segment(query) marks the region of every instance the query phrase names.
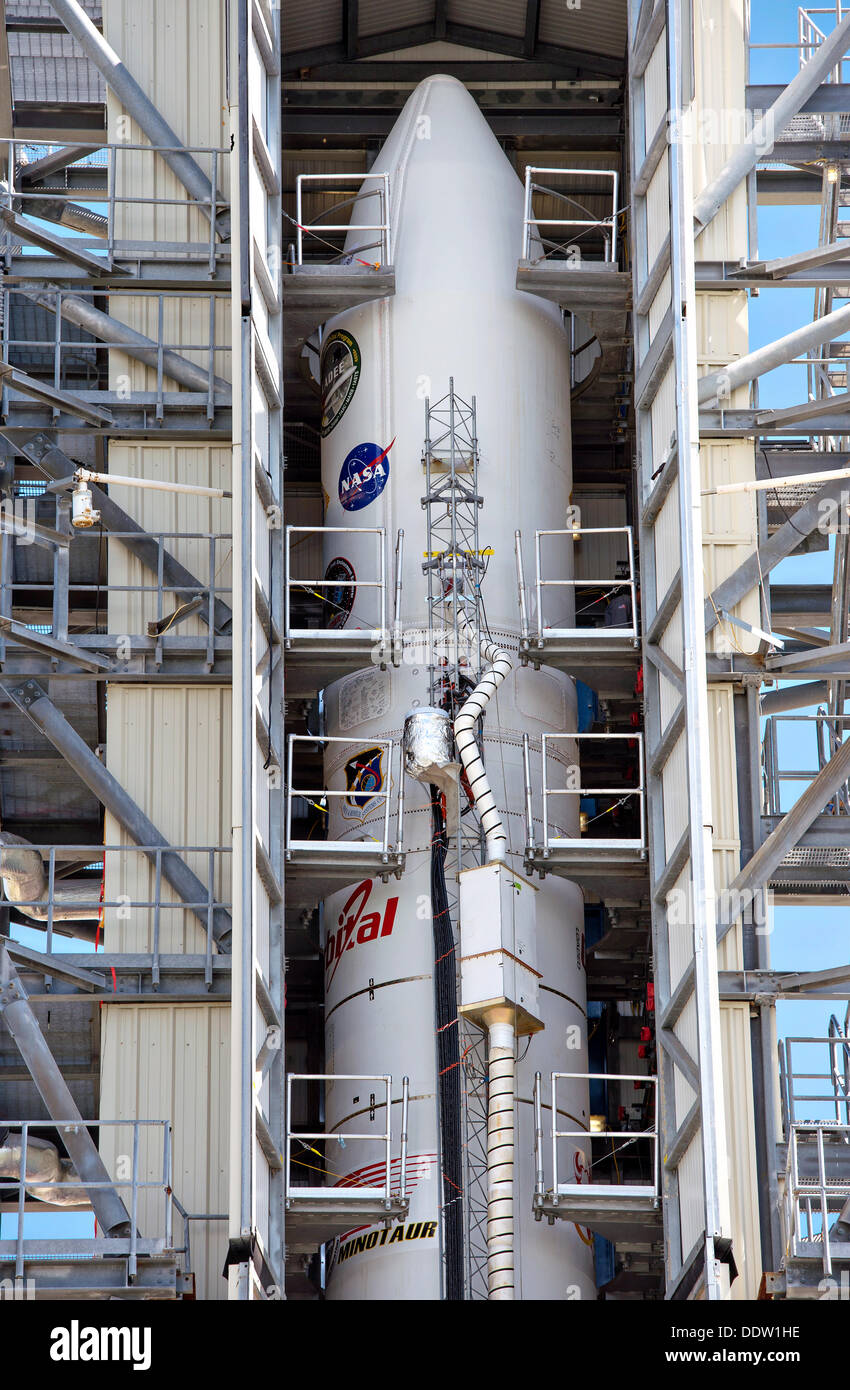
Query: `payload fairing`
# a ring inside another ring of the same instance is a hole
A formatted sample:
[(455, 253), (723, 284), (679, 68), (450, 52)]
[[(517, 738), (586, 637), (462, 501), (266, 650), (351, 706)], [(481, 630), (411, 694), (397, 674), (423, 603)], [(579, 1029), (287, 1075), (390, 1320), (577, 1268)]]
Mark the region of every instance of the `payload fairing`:
[[(450, 77), (429, 77), (411, 95), (371, 172), (389, 175), (396, 295), (341, 314), (326, 326), (323, 341), (323, 479), (328, 527), (404, 529), (408, 556), (403, 578), (402, 621), (407, 640), (401, 667), (383, 672), (377, 665), (338, 681), (324, 693), (328, 734), (352, 740), (351, 748), (327, 744), (326, 785), (350, 793), (333, 799), (329, 834), (334, 838), (371, 838), (384, 809), (378, 797), (402, 772), (388, 765), (377, 740), (400, 740), (406, 712), (430, 704), (428, 664), (422, 660), (421, 634), (428, 629), (423, 454), (425, 400), (444, 397), (452, 377), (461, 396), (477, 400), (481, 543), (493, 556), (480, 592), (488, 635), (510, 654), (518, 650), (519, 619), (513, 562), (514, 532), (565, 526), (571, 483), (568, 343), (558, 309), (515, 290), (523, 200), (521, 183), (465, 87)], [(343, 1236), (329, 1283), (329, 1297), (341, 1299), (437, 1299), (446, 1294), (446, 1222), (449, 1205), (465, 1199), (445, 1178), (447, 1134), (441, 1133), (431, 894), (432, 822), (429, 788), (409, 781), (404, 820), (405, 872), (400, 882), (366, 881), (336, 893), (323, 904), (326, 951), (326, 1071), (410, 1077), (408, 1185), (412, 1203), (405, 1226)], [(520, 1040), (516, 1097), (514, 1294), (516, 1298), (595, 1297), (589, 1237), (571, 1226), (536, 1224), (533, 1218), (533, 1073), (587, 1071), (582, 897), (578, 887), (548, 876), (536, 894), (536, 951), (543, 1031)], [(559, 672), (524, 670), (517, 660), (483, 721), (483, 757), (508, 838), (507, 864), (521, 874), (524, 843), (522, 734), (531, 735), (533, 783), (540, 786), (540, 734), (575, 730), (575, 685)], [(329, 535), (325, 576), (342, 581), (334, 625), (377, 627), (373, 589), (354, 586), (373, 575), (374, 535)], [(386, 1116), (357, 1082), (338, 1081), (328, 1088), (327, 1129), (334, 1132), (353, 1117), (382, 1131)], [(328, 1145), (328, 1166), (345, 1184), (367, 1181), (383, 1150), (372, 1145)], [(586, 1082), (563, 1085), (559, 1128), (588, 1128)], [(374, 222), (378, 196), (357, 205), (353, 221)], [(374, 260), (374, 252), (358, 250), (369, 237), (352, 231), (345, 250)], [(575, 1149), (576, 1180), (584, 1170), (583, 1151)]]

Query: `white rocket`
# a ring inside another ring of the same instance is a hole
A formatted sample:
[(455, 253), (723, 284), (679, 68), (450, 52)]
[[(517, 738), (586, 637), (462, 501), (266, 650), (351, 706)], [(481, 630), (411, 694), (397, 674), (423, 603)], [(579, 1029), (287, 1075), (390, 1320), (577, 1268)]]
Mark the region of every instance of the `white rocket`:
[[(323, 478), (327, 526), (384, 527), (391, 538), (403, 527), (406, 547), (402, 615), (405, 631), (427, 631), (423, 453), (424, 400), (443, 397), (453, 376), (457, 393), (477, 402), (481, 544), (494, 552), (482, 589), (490, 635), (500, 647), (516, 653), (519, 623), (513, 555), (514, 532), (565, 526), (571, 485), (569, 346), (557, 308), (515, 290), (524, 198), (520, 182), (466, 88), (454, 79), (435, 75), (412, 93), (372, 170), (389, 174), (396, 294), (332, 319), (324, 334)], [(327, 1072), (394, 1075), (410, 1077), (408, 1185), (412, 1204), (404, 1226), (356, 1231), (343, 1239), (329, 1282), (329, 1297), (341, 1299), (439, 1299), (446, 1288), (443, 1238), (448, 1203), (465, 1201), (442, 1180), (431, 918), (431, 817), (428, 787), (408, 783), (404, 827), (407, 866), (402, 881), (357, 883), (325, 900)], [(517, 1073), (513, 1277), (517, 1298), (595, 1298), (590, 1240), (569, 1223), (534, 1222), (533, 1073), (587, 1071), (582, 895), (576, 886), (549, 876), (536, 892), (536, 947), (543, 1031), (520, 1041)], [(405, 714), (412, 706), (429, 705), (428, 670), (410, 647), (401, 667), (382, 672), (377, 666), (345, 678), (326, 690), (327, 733), (352, 740), (351, 750), (329, 744), (326, 786), (350, 787), (352, 752), (362, 773), (357, 796), (333, 799), (330, 837), (369, 838), (384, 807), (368, 796), (399, 776), (373, 746), (377, 738), (400, 740)], [(517, 659), (484, 718), (483, 759), (508, 838), (507, 864), (521, 874), (524, 843), (522, 736), (527, 731), (537, 751), (531, 777), (540, 786), (539, 734), (576, 728), (574, 684), (560, 673), (522, 669)], [(385, 1127), (386, 1115), (355, 1082), (337, 1082), (327, 1096), (327, 1129)], [(330, 578), (374, 579), (374, 537), (329, 536), (326, 561)], [(340, 1181), (369, 1183), (384, 1153), (377, 1144), (327, 1145), (326, 1165)], [(564, 1084), (558, 1128), (588, 1128), (587, 1083)], [(333, 621), (355, 627), (377, 627), (372, 590), (360, 587)], [(564, 1148), (561, 1162), (583, 1169), (582, 1153)], [(369, 239), (350, 232), (348, 250)]]

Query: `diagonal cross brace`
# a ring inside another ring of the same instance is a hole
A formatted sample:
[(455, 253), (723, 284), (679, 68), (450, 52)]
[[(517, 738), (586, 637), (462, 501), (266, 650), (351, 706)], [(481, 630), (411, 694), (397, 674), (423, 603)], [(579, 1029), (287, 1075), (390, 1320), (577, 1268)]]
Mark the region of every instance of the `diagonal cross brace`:
[(207, 908), (208, 890), (126, 791), (74, 729), (36, 681), (29, 680), (16, 687), (0, 686), (17, 708), (21, 710), (66, 760), (85, 784), (122, 826), (137, 844), (144, 847), (151, 862), (156, 863), (154, 848), (161, 847), (159, 858), (162, 875), (187, 906), (206, 931), (210, 914), (212, 921), (212, 934), (221, 952), (230, 953), (232, 921), (229, 913), (222, 907)]
[(0, 941), (0, 1012), (17, 1046), (51, 1118), (56, 1123), (81, 1184), (85, 1189), (98, 1222), (107, 1235), (120, 1236), (130, 1233), (130, 1218), (62, 1075), (58, 1064), (46, 1041), (11, 959), (6, 941)]
[(750, 895), (768, 884), (774, 872), (790, 849), (796, 845), (827, 802), (850, 777), (850, 739), (842, 744), (767, 838), (722, 894), (717, 926), (718, 941), (722, 940), (740, 916)]
[(710, 633), (719, 621), (719, 614), (722, 609), (730, 610), (783, 560), (792, 554), (805, 538), (818, 528), (824, 517), (824, 504), (838, 503), (850, 490), (847, 478), (828, 482), (807, 502), (801, 507), (770, 537), (731, 574), (719, 584), (705, 604), (705, 631)]

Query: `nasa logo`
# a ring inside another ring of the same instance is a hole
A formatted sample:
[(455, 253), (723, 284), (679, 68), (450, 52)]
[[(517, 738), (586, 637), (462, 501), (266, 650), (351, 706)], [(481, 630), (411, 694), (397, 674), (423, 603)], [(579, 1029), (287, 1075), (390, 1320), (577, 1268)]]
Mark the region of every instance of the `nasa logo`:
[(346, 785), (348, 794), (343, 798), (341, 810), (344, 817), (362, 822), (372, 810), (376, 809), (383, 799), (379, 794), (384, 785), (383, 764), (384, 748), (374, 747), (363, 751), (353, 756), (345, 765)]
[(344, 953), (360, 945), (392, 935), (399, 900), (397, 896), (388, 899), (383, 913), (376, 911), (363, 914), (372, 892), (373, 884), (371, 880), (366, 880), (357, 885), (348, 898), (338, 918), (338, 930), (330, 934), (326, 943), (325, 956), (326, 969), (330, 972), (327, 984), (329, 988)]
[(338, 487), (340, 504), (348, 511), (362, 510), (381, 495), (388, 481), (390, 468), (388, 455), (395, 442), (395, 438), (383, 449), (377, 444), (368, 442), (357, 445), (347, 456), (341, 468)]
[(323, 591), (327, 607), (325, 613), (325, 627), (329, 629), (340, 629), (344, 628), (352, 611), (356, 592), (356, 573), (349, 561), (343, 557), (336, 557), (329, 562), (325, 572), (324, 578), (329, 587)]
[(322, 415), (320, 429), (321, 436), (326, 438), (339, 422), (350, 404), (359, 382), (361, 370), (361, 355), (358, 344), (351, 334), (343, 330), (335, 330), (324, 339), (321, 355), (321, 367)]

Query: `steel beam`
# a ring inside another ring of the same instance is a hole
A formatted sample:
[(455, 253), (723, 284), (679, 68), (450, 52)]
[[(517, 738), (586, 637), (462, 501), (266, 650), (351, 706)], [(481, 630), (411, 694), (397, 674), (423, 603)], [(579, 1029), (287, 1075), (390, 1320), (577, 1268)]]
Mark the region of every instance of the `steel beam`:
[(797, 845), (803, 835), (832, 796), (850, 777), (850, 740), (841, 745), (834, 755), (819, 772), (794, 805), (756, 851), (725, 892), (718, 913), (718, 940), (722, 940), (741, 915), (746, 899), (756, 890), (767, 886), (774, 872), (790, 849)]
[[(850, 306), (846, 306), (809, 323), (738, 359), (721, 369), (703, 376), (698, 382), (698, 400), (703, 404), (716, 399), (728, 401), (733, 391), (776, 367), (789, 362), (799, 354), (824, 343), (832, 341), (850, 330)], [(842, 27), (850, 25), (849, 14)]]
[[(70, 1092), (43, 1034), (12, 962), (5, 942), (0, 940), (0, 1011), (51, 1117), (59, 1127), (63, 1142), (73, 1163), (81, 1184), (86, 1189), (93, 1210), (102, 1229), (110, 1236), (126, 1236), (130, 1230), (130, 1219)], [(107, 1185), (87, 1187), (89, 1183)]]
[(76, 0), (50, 0), (51, 5), (67, 30), (78, 42), (89, 59), (101, 73), (106, 83), (189, 193), (212, 217), (223, 240), (230, 239), (230, 216), (227, 211), (216, 216), (215, 201), (218, 196), (210, 181), (174, 131)]
[(764, 717), (821, 703), (829, 697), (829, 683), (824, 680), (807, 682), (786, 686), (767, 693), (761, 698), (760, 712)]
[(719, 622), (718, 612), (723, 609), (732, 609), (778, 565), (798, 548), (804, 538), (818, 528), (824, 517), (824, 504), (839, 503), (842, 495), (847, 496), (850, 483), (847, 479), (838, 479), (827, 483), (752, 554), (747, 557), (736, 570), (719, 584), (705, 604), (705, 630), (708, 634)]
[[(58, 286), (21, 283), (15, 286), (15, 292), (23, 295), (51, 312), (59, 312), (61, 316), (106, 343), (121, 347), (130, 356), (156, 371), (161, 361), (162, 372), (189, 390), (207, 392), (210, 386), (210, 377), (207, 371), (171, 349), (161, 349), (156, 341), (147, 337), (128, 325), (97, 309), (90, 303), (76, 296), (62, 292)], [(218, 377), (212, 376), (212, 388), (218, 394), (229, 400), (231, 392), (230, 384)]]
[[(66, 760), (85, 784), (117, 820), (137, 844), (149, 850), (160, 846), (163, 851), (159, 857), (162, 875), (184, 902), (196, 905), (188, 907), (206, 931), (209, 914), (212, 919), (212, 934), (220, 950), (230, 951), (231, 915), (222, 907), (213, 907), (211, 912), (203, 905), (209, 896), (206, 888), (117, 780), (106, 768), (35, 681), (30, 680), (17, 687), (7, 685), (0, 687)], [(157, 856), (150, 852), (147, 857), (154, 863)]]
[(784, 88), (768, 110), (754, 125), (747, 139), (740, 144), (715, 177), (694, 201), (693, 210), (695, 234), (701, 233), (711, 221), (729, 196), (746, 176), (772, 148), (777, 137), (827, 77), (830, 71), (843, 56), (850, 44), (850, 16), (846, 16), (832, 31), (788, 85)]
[[(100, 487), (92, 485), (93, 506), (101, 512), (101, 523), (105, 532), (135, 533), (120, 536), (120, 543), (154, 573), (158, 573), (160, 545)], [(0, 436), (7, 438), (13, 447), (53, 481), (69, 478), (79, 466), (62, 451), (48, 435), (40, 433), (23, 440), (15, 434), (0, 430)], [(201, 595), (205, 601), (197, 614), (206, 624), (209, 608), (208, 595), (193, 574), (163, 548), (162, 557), (163, 582), (185, 603)], [(223, 634), (230, 632), (233, 613), (226, 603), (216, 597), (214, 604), (214, 630)]]

